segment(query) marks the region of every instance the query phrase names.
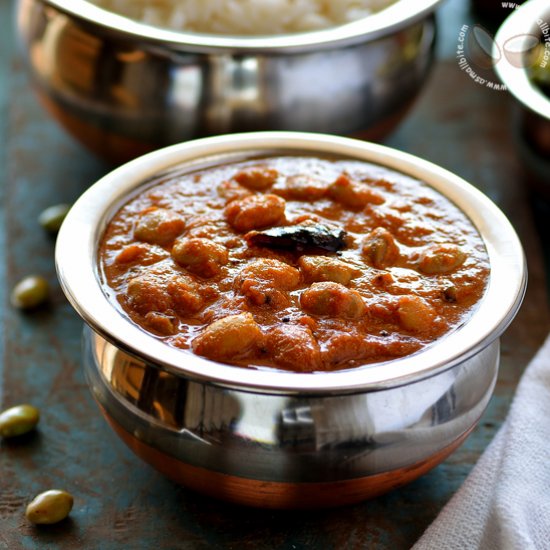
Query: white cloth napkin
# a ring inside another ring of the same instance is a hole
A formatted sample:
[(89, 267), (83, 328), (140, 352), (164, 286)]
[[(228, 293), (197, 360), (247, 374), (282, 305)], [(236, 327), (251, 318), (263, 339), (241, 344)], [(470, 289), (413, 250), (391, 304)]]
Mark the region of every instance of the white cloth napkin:
[(415, 545), (412, 550), (468, 550), (472, 549), (493, 550), (550, 550), (550, 336), (528, 367), (519, 384), (507, 418), (497, 434), (461, 487)]

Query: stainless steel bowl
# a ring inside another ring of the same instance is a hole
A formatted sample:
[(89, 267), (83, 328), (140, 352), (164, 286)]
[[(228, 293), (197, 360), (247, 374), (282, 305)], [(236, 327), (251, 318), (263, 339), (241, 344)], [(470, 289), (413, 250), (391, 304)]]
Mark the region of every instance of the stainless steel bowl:
[[(462, 442), (478, 421), (491, 396), (499, 365), (499, 337), (520, 307), (526, 284), (526, 269), (521, 245), (510, 223), (490, 200), (459, 177), (416, 157), (371, 143), (324, 135), (277, 132), (234, 135), (193, 141), (150, 153), (115, 170), (90, 188), (73, 206), (57, 238), (56, 263), (60, 280), (68, 299), (86, 322), (84, 353), (85, 370), (93, 394), (113, 428), (136, 453), (171, 478), (191, 488), (224, 499), (263, 507), (299, 507), (330, 506), (360, 501), (409, 482), (439, 463)], [(490, 259), (490, 284), (479, 306), (467, 323), (419, 353), (394, 361), (330, 373), (314, 374), (256, 371), (218, 363), (170, 347), (140, 329), (114, 307), (102, 289), (96, 264), (98, 243), (109, 218), (150, 177), (178, 165), (194, 169), (261, 155), (295, 153), (339, 156), (373, 162), (427, 182), (450, 199), (468, 215), (484, 239)]]
[(378, 140), (399, 121), (424, 83), (433, 58), (435, 27), (433, 12), (440, 0), (403, 1), (363, 20), (322, 31), (266, 37), (241, 37), (174, 32), (139, 23), (103, 10), (83, 0), (17, 0), (18, 30), (32, 78), (43, 104), (68, 130), (101, 156), (117, 161), (126, 160), (160, 147), (197, 137), (243, 131), (268, 130), (295, 130), (344, 134)]
[[(505, 58), (495, 65), (498, 76), (517, 101), (519, 111), (515, 122), (520, 140), (520, 152), (528, 167), (538, 178), (539, 182), (538, 189), (550, 197), (550, 99), (531, 81), (527, 68), (529, 61), (525, 60), (523, 68), (517, 68), (518, 63), (508, 63)], [(518, 51), (528, 51), (527, 44), (530, 36), (538, 36), (545, 42), (548, 53), (548, 64), (550, 64), (550, 8), (547, 0), (530, 0), (511, 14), (500, 27), (495, 38), (495, 43), (502, 45), (512, 38), (519, 37), (519, 41), (515, 44)]]

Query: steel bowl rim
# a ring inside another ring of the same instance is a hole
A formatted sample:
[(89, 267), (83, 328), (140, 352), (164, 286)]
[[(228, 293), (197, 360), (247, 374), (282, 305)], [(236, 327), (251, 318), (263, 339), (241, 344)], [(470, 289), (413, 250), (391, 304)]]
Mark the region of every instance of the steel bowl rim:
[[(91, 328), (121, 349), (179, 376), (227, 387), (267, 393), (341, 394), (387, 389), (436, 375), (473, 356), (499, 337), (512, 320), (520, 306), (526, 287), (526, 265), (521, 243), (509, 221), (493, 202), (464, 180), (448, 171), (418, 157), (379, 145), (330, 135), (289, 132), (258, 132), (207, 138), (171, 146), (140, 157), (116, 169), (102, 178), (85, 192), (72, 207), (58, 235), (55, 255), (57, 272), (63, 291), (74, 308)], [(210, 163), (222, 162), (243, 152), (266, 153), (275, 151), (279, 153), (301, 151), (316, 155), (330, 153), (375, 163), (424, 181), (444, 194), (470, 217), (484, 239), (491, 262), (491, 274), (488, 289), (473, 316), (461, 327), (416, 354), (388, 362), (329, 373), (301, 373), (253, 370), (214, 362), (185, 351), (172, 348), (141, 329), (115, 308), (102, 289), (97, 268), (97, 244), (107, 221), (147, 178), (178, 165), (188, 163), (192, 166), (200, 159), (208, 158)]]
[[(500, 79), (507, 89), (523, 106), (539, 115), (545, 119), (550, 120), (550, 100), (529, 78), (526, 68), (517, 68), (509, 63), (495, 63), (495, 70)], [(509, 38), (518, 36), (522, 33), (532, 33), (538, 19), (545, 17), (549, 18), (548, 23), (550, 25), (550, 9), (548, 5), (548, 0), (531, 0), (520, 6), (509, 15), (500, 27), (495, 37), (493, 58), (497, 59), (496, 55), (499, 44), (504, 44)], [(523, 43), (528, 39), (524, 36)]]
[(142, 41), (145, 39), (157, 44), (164, 44), (172, 48), (188, 51), (220, 51), (245, 52), (249, 51), (270, 52), (295, 52), (330, 48), (373, 40), (401, 30), (431, 14), (442, 0), (417, 0), (413, 3), (401, 0), (385, 9), (360, 20), (322, 30), (288, 34), (261, 36), (243, 36), (185, 32), (166, 29), (139, 22), (101, 8), (86, 0), (32, 0), (52, 7), (79, 20), (87, 22), (110, 31), (133, 37)]

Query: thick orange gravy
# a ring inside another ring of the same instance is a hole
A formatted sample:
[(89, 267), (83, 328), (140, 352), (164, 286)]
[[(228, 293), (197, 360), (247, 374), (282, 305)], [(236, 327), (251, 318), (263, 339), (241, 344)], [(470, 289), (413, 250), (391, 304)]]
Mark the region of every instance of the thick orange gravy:
[(121, 208), (110, 222), (100, 243), (99, 260), (105, 291), (135, 323), (168, 344), (217, 361), (253, 368), (272, 368), (304, 372), (339, 370), (412, 354), (465, 322), (486, 289), (489, 272), (488, 256), (480, 236), (466, 216), (447, 199), (422, 182), (369, 163), (288, 156), (253, 160), (211, 168), (190, 174), (174, 172), (159, 179)]

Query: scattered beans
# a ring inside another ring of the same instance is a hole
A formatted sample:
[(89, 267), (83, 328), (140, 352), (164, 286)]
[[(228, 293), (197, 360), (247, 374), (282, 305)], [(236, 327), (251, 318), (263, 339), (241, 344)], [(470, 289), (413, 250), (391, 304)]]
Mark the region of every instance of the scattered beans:
[(51, 206), (45, 209), (39, 216), (38, 220), (40, 224), (48, 233), (55, 234), (58, 232), (72, 205), (63, 203)]
[(50, 490), (36, 496), (28, 505), (26, 509), (26, 517), (31, 523), (38, 524), (52, 524), (60, 522), (67, 517), (72, 509), (74, 500), (72, 495), (65, 491), (59, 490)]
[(28, 276), (20, 281), (12, 290), (10, 301), (14, 307), (22, 309), (32, 309), (37, 307), (46, 302), (49, 296), (49, 285), (45, 278), (38, 276)]
[(27, 433), (34, 429), (39, 422), (40, 414), (38, 409), (31, 405), (24, 404), (9, 408), (0, 414), (0, 436), (6, 438), (19, 436)]

